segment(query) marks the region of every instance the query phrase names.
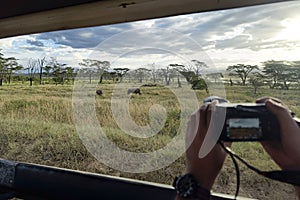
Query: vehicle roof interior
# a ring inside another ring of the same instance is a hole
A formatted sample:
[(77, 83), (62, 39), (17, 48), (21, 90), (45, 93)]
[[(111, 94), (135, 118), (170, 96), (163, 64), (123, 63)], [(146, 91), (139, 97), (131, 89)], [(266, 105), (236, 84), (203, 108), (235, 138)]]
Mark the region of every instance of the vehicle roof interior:
[(3, 0), (0, 9), (0, 38), (42, 32), (58, 30), (62, 30), (110, 24), (156, 18), (192, 13), (240, 7), (263, 4), (270, 3), (281, 2), (284, 0), (259, 0), (255, 1), (249, 0), (245, 1), (233, 0), (229, 1), (225, 0), (184, 0), (135, 0), (131, 1), (117, 0), (67, 0), (61, 1), (45, 0), (41, 1), (37, 0), (29, 0), (25, 1), (15, 0)]

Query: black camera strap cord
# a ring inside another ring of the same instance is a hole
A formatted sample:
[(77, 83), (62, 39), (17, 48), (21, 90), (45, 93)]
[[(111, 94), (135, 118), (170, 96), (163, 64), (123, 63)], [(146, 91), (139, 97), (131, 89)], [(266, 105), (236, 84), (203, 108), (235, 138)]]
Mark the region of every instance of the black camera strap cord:
[(234, 153), (229, 147), (225, 147), (223, 143), (222, 142), (218, 142), (225, 151), (232, 159), (236, 171), (237, 185), (236, 189), (235, 198), (236, 199), (238, 195), (240, 186), (240, 173), (238, 164), (237, 159), (250, 169), (258, 174), (273, 180), (276, 180), (282, 182), (291, 184), (295, 186), (300, 186), (300, 171), (298, 170), (287, 170), (281, 171), (283, 170), (267, 171), (262, 171), (252, 166), (239, 156)]

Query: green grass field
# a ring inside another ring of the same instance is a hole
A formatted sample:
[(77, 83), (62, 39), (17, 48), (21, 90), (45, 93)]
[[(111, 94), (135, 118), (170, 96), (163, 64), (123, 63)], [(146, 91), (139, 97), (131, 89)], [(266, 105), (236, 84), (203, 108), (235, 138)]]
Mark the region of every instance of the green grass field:
[[(23, 85), (5, 85), (0, 87), (0, 137), (1, 145), (0, 152), (2, 158), (25, 162), (41, 164), (106, 174), (162, 183), (171, 184), (175, 176), (182, 173), (184, 169), (184, 159), (182, 156), (168, 167), (148, 173), (125, 173), (110, 168), (97, 161), (85, 148), (78, 136), (72, 118), (72, 95), (73, 87), (69, 85), (35, 85), (31, 87)], [(110, 84), (97, 86), (103, 90), (103, 96), (95, 96), (96, 101), (95, 106), (98, 119), (108, 138), (124, 149), (137, 152), (149, 152), (165, 146), (175, 135), (179, 125), (180, 107), (173, 93), (164, 87), (145, 87), (141, 88), (143, 94), (132, 96), (130, 106), (130, 114), (137, 124), (142, 125), (149, 123), (148, 110), (152, 105), (157, 104), (164, 106), (167, 112), (167, 119), (164, 127), (156, 136), (146, 139), (132, 137), (125, 134), (119, 129), (112, 115), (110, 105), (111, 94), (114, 86)], [(240, 164), (241, 172), (241, 196), (263, 199), (294, 199), (293, 187), (288, 185), (268, 180), (255, 174)], [(259, 88), (258, 93), (254, 95), (252, 87), (232, 86), (226, 86), (226, 98), (232, 102), (253, 102), (257, 98), (263, 96), (272, 96), (282, 99), (296, 114), (300, 112), (299, 90), (273, 90), (266, 88)], [(277, 169), (277, 167), (270, 159), (258, 143), (252, 142), (250, 143), (234, 143), (232, 149), (256, 167), (266, 170)], [(212, 191), (221, 193), (234, 194), (235, 190), (235, 171), (232, 162), (228, 157)], [(204, 91), (196, 91), (200, 103), (208, 94)]]

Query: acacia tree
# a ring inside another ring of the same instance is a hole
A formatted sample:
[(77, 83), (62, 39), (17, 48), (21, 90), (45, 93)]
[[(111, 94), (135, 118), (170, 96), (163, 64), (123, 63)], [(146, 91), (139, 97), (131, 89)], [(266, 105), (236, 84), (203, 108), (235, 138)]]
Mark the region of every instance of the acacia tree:
[(74, 85), (74, 81), (75, 69), (73, 67), (69, 66), (68, 66), (64, 68), (65, 72), (65, 79), (69, 81), (71, 80)]
[(157, 78), (159, 70), (157, 68), (155, 63), (152, 63), (150, 66), (150, 71), (154, 85), (157, 81)]
[(185, 71), (185, 66), (181, 64), (169, 64), (170, 68), (171, 67), (176, 71), (177, 75), (177, 83), (179, 88), (183, 87), (181, 86), (180, 75), (182, 71)]
[(105, 71), (109, 69), (110, 65), (110, 62), (108, 61), (101, 61), (95, 60), (95, 64), (96, 70), (98, 74), (99, 78), (99, 83), (101, 84), (103, 79), (103, 75)]
[(122, 82), (123, 77), (126, 75), (129, 70), (129, 68), (114, 68), (112, 69), (116, 72), (116, 76), (118, 77), (120, 82)]
[(223, 74), (219, 72), (216, 72), (212, 73), (206, 74), (208, 75), (206, 76), (214, 80), (215, 83), (217, 83), (217, 80), (221, 79), (219, 78), (224, 78)]
[(6, 70), (7, 66), (7, 60), (2, 56), (4, 56), (0, 51), (0, 86), (2, 86), (4, 77), (5, 75)]
[(83, 59), (81, 63), (78, 64), (83, 67), (83, 72), (88, 75), (90, 83), (92, 82), (92, 77), (95, 73), (99, 75), (99, 83), (102, 83), (103, 75), (106, 69), (107, 70), (110, 66), (110, 62), (108, 61), (102, 61), (90, 59)]
[(227, 67), (226, 71), (230, 71), (230, 76), (235, 76), (240, 78), (242, 82), (242, 85), (245, 85), (246, 83), (247, 78), (252, 71), (256, 69), (256, 70), (260, 70), (259, 69), (257, 65), (252, 65), (236, 64), (238, 65), (234, 65)]
[(12, 74), (19, 70), (21, 70), (23, 67), (18, 63), (16, 58), (14, 57), (8, 57), (10, 58), (5, 58), (6, 62), (6, 70), (4, 70), (5, 74), (5, 75), (7, 78), (8, 84), (12, 83), (11, 82), (11, 78)]
[(31, 59), (29, 59), (27, 63), (27, 68), (24, 68), (28, 70), (28, 74), (29, 78), (30, 86), (32, 86), (34, 78), (35, 75), (37, 71), (38, 71), (36, 65), (37, 67), (37, 60)]
[(256, 94), (259, 87), (263, 86), (264, 84), (264, 77), (261, 73), (257, 72), (249, 76), (249, 81), (251, 85), (252, 85), (254, 89), (253, 93)]
[(37, 59), (37, 67), (39, 70), (39, 83), (41, 86), (42, 83), (43, 69), (45, 66), (46, 62), (46, 58), (45, 57), (41, 59)]
[(280, 74), (283, 72), (282, 65), (283, 64), (282, 61), (278, 62), (279, 61), (270, 60), (272, 61), (268, 61), (261, 63), (264, 65), (263, 70), (263, 72), (266, 78), (270, 80), (267, 81), (270, 83), (270, 88), (274, 88), (279, 85)]
[(300, 82), (300, 61), (291, 61), (293, 62), (289, 62), (292, 66), (293, 74), (292, 72), (291, 77), (292, 81), (299, 84)]
[(193, 64), (189, 66), (189, 70), (194, 72), (196, 76), (199, 76), (197, 77), (201, 76), (201, 72), (202, 72), (204, 68), (208, 68), (207, 64), (204, 62), (196, 60), (191, 60)]
[(62, 84), (63, 86), (66, 76), (67, 73), (66, 66), (68, 64), (60, 63), (55, 59), (57, 58), (51, 58), (51, 62), (50, 60), (49, 65), (50, 66), (52, 67), (52, 71), (51, 75), (53, 76), (53, 79), (56, 85), (58, 84)]
[(9, 85), (11, 82), (11, 78), (12, 74), (17, 66), (18, 66), (17, 59), (13, 57), (9, 57), (11, 58), (7, 58), (6, 61), (6, 71), (8, 72), (6, 72), (8, 83)]
[(181, 73), (185, 78), (187, 82), (192, 83), (196, 76), (194, 72), (192, 71), (181, 71)]
[[(0, 52), (0, 86), (2, 86), (4, 78), (5, 79), (7, 79), (9, 84), (10, 84), (11, 80), (11, 77), (14, 72), (18, 70), (22, 69), (22, 66), (18, 63), (16, 58), (14, 57), (5, 58), (3, 54)], [(0, 50), (1, 51), (1, 48)]]
[(78, 64), (84, 68), (80, 69), (82, 70), (84, 74), (86, 74), (89, 78), (90, 85), (92, 82), (92, 76), (95, 72), (95, 67), (94, 69), (95, 63), (94, 65), (95, 61), (94, 60), (88, 59), (83, 59), (81, 63)]
[(148, 75), (150, 70), (146, 68), (139, 68), (135, 70), (134, 69), (134, 74), (136, 78), (137, 78), (139, 83), (142, 83), (143, 79), (145, 79)]
[(160, 69), (161, 74), (163, 75), (165, 82), (167, 86), (170, 85), (172, 70), (169, 65), (165, 68)]
[(297, 72), (293, 66), (291, 62), (283, 61), (277, 61), (271, 60), (269, 61), (263, 62), (264, 67), (263, 69), (263, 73), (264, 73), (266, 78), (269, 79), (270, 87), (270, 88), (274, 88), (279, 86), (284, 89), (288, 90), (289, 88), (289, 84), (294, 81), (295, 81), (295, 76), (297, 76)]
[[(29, 59), (29, 60), (27, 64), (28, 75), (29, 75), (30, 86), (32, 86), (32, 83), (37, 73), (39, 77), (39, 83), (41, 86), (42, 82), (42, 79), (44, 71), (44, 69), (46, 69), (46, 73), (53, 67), (48, 65), (46, 66), (45, 67), (46, 63), (46, 59), (45, 57), (41, 59)], [(51, 58), (50, 64), (51, 66), (51, 64), (55, 58)]]
[(51, 65), (47, 64), (44, 68), (44, 72), (43, 73), (46, 77), (47, 78), (47, 82), (49, 82), (50, 77), (52, 73), (53, 68), (52, 67)]

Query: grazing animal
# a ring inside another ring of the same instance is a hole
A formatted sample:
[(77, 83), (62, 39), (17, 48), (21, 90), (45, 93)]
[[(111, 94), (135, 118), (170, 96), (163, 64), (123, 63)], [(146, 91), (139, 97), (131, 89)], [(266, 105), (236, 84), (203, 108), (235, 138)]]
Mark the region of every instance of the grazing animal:
[(137, 94), (141, 95), (141, 92), (139, 88), (130, 88), (129, 90), (128, 88), (127, 94)]
[(96, 94), (100, 96), (102, 96), (103, 93), (102, 90), (96, 90)]

